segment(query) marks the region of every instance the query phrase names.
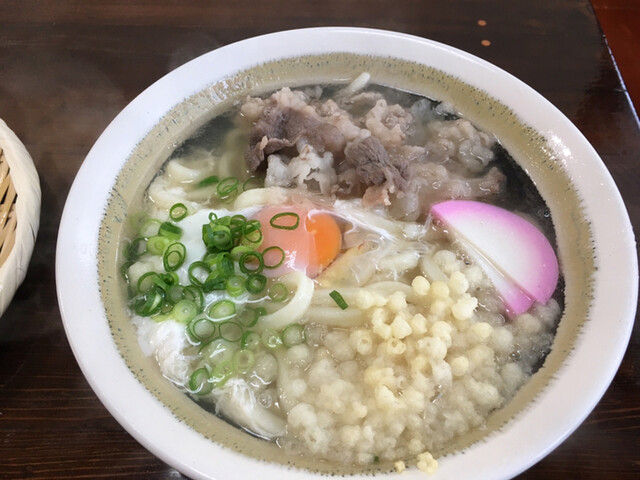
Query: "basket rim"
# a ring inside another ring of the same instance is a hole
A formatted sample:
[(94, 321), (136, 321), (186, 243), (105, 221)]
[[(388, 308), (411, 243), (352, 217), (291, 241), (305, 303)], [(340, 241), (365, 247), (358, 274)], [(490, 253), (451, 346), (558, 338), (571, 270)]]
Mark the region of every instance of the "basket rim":
[(14, 211), (16, 219), (15, 240), (13, 245), (4, 262), (0, 266), (0, 283), (3, 287), (0, 291), (0, 315), (5, 311), (17, 289), (24, 279), (32, 255), (39, 226), (41, 202), (41, 189), (38, 174), (31, 156), (22, 142), (9, 127), (4, 120), (0, 119), (0, 148), (3, 152), (3, 158), (9, 168), (8, 175), (17, 195), (15, 199)]

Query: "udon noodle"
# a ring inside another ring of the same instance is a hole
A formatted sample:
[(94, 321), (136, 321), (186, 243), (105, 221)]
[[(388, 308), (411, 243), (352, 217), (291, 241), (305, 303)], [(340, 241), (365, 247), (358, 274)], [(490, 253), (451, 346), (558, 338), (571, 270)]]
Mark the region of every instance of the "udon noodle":
[(504, 405), (539, 367), (549, 349), (561, 310), (562, 291), (520, 312), (510, 311), (482, 265), (430, 212), (433, 205), (452, 199), (492, 204), (519, 214), (554, 241), (550, 215), (533, 186), (492, 136), (458, 115), (450, 105), (375, 85), (364, 74), (347, 87), (321, 86), (280, 90), (269, 96), (245, 98), (227, 115), (214, 119), (175, 151), (148, 188), (142, 212), (132, 212), (123, 272), (129, 290), (131, 315), (144, 353), (155, 357), (163, 375), (206, 408), (252, 434), (277, 443), (286, 453), (345, 463), (395, 462), (399, 471), (410, 461), (426, 472), (435, 471), (437, 452), (461, 435), (481, 427), (489, 414)]

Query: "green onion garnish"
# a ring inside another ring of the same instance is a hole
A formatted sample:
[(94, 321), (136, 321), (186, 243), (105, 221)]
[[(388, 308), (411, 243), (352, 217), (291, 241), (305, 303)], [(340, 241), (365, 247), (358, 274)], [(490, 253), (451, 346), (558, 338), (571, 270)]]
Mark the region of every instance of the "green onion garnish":
[(230, 222), (231, 225), (242, 226), (247, 222), (247, 220), (245, 216), (241, 214), (236, 214), (231, 217)]
[(301, 324), (294, 323), (287, 326), (282, 332), (281, 338), (284, 346), (289, 347), (287, 348), (303, 343), (305, 340), (304, 328)]
[(215, 290), (225, 290), (226, 286), (226, 282), (227, 276), (223, 271), (215, 269), (210, 273), (205, 281), (202, 286), (204, 292), (211, 292)]
[(175, 284), (170, 286), (166, 292), (166, 300), (174, 304), (175, 304), (184, 298), (184, 288), (180, 285)]
[(244, 278), (238, 275), (233, 275), (228, 277), (226, 281), (226, 291), (230, 296), (235, 297), (242, 295), (245, 291), (245, 282)]
[(273, 301), (278, 302), (285, 301), (289, 294), (289, 290), (282, 282), (277, 282), (270, 287), (268, 291), (268, 295)]
[(143, 316), (151, 316), (160, 312), (164, 304), (165, 295), (163, 290), (159, 287), (153, 286), (147, 293), (134, 302), (133, 309), (136, 314)]
[(188, 324), (187, 331), (192, 340), (197, 343), (203, 343), (209, 341), (215, 336), (217, 327), (216, 323), (215, 323), (209, 319), (201, 317), (193, 320)]
[(258, 348), (261, 344), (261, 339), (260, 335), (253, 331), (248, 330), (243, 333), (240, 343), (242, 349), (247, 349), (254, 350)]
[(224, 321), (219, 326), (220, 337), (225, 340), (231, 342), (236, 342), (240, 341), (243, 333), (243, 328), (237, 323), (230, 321)]
[(176, 270), (183, 264), (186, 257), (186, 248), (183, 244), (179, 242), (175, 242), (168, 246), (163, 256), (163, 263), (164, 267), (167, 272), (172, 272)]
[(215, 366), (212, 373), (210, 378), (213, 383), (214, 387), (222, 387), (231, 376), (235, 373), (233, 365), (230, 360), (223, 360)]
[[(264, 264), (265, 268), (269, 269), (273, 269), (278, 267), (284, 263), (285, 257), (285, 251), (281, 247), (277, 246), (272, 246), (263, 250), (262, 254), (265, 262)], [(267, 259), (269, 256), (269, 259), (273, 258), (277, 261), (267, 263)], [(275, 252), (272, 255), (271, 252)]]
[(161, 278), (165, 285), (164, 287), (166, 291), (169, 288), (167, 287), (179, 284), (179, 279), (178, 275), (174, 272), (167, 272), (165, 273), (159, 274), (160, 279)]
[(261, 273), (264, 267), (264, 263), (262, 255), (258, 252), (254, 251), (244, 252), (239, 261), (239, 267), (242, 272), (246, 274)]
[(145, 273), (139, 277), (137, 284), (137, 291), (142, 294), (146, 294), (152, 287), (155, 283), (155, 279), (159, 275), (155, 272), (151, 271)]
[(127, 284), (129, 284), (129, 269), (133, 264), (135, 262), (127, 261), (120, 266), (120, 274)]
[(188, 383), (190, 392), (199, 395), (205, 395), (211, 392), (213, 385), (209, 380), (210, 375), (207, 368), (203, 367), (194, 371), (190, 377)]
[(294, 230), (298, 227), (300, 222), (300, 218), (298, 214), (293, 212), (283, 212), (275, 215), (270, 219), (270, 224), (273, 228), (289, 230)]
[(246, 308), (239, 313), (237, 317), (237, 321), (245, 328), (250, 328), (256, 325), (260, 316), (265, 315), (261, 308), (250, 308)]
[(179, 221), (183, 219), (187, 216), (187, 210), (186, 206), (182, 203), (176, 203), (170, 208), (169, 213), (169, 217), (174, 221)]
[(202, 287), (202, 286), (211, 272), (211, 269), (207, 263), (200, 261), (198, 261), (191, 264), (188, 269), (188, 276), (192, 284)]
[(342, 296), (338, 291), (334, 290), (332, 291), (331, 291), (329, 295), (342, 310), (344, 310), (349, 307), (348, 306), (348, 305)]
[(142, 237), (149, 237), (153, 236), (158, 235), (159, 229), (161, 223), (158, 219), (148, 218), (141, 226), (139, 230), (139, 235)]
[(169, 222), (163, 222), (159, 228), (158, 234), (168, 238), (175, 241), (180, 239), (182, 235), (182, 229), (179, 227)]
[(246, 222), (242, 227), (242, 237), (243, 235), (242, 244), (245, 245), (252, 246), (255, 248), (261, 244), (263, 239), (263, 235), (261, 229), (261, 225), (259, 221), (254, 219)]
[(217, 176), (213, 175), (205, 178), (198, 183), (198, 188), (199, 188), (211, 185), (219, 182), (219, 178)]
[(147, 251), (147, 237), (138, 237), (131, 242), (127, 251), (127, 259), (131, 261), (136, 261), (140, 256), (144, 255)]
[(185, 287), (184, 288), (182, 294), (185, 299), (193, 301), (197, 308), (200, 313), (203, 310), (204, 302), (204, 295), (202, 290), (199, 286), (195, 285), (190, 285)]
[(170, 243), (172, 241), (165, 237), (158, 235), (150, 237), (147, 241), (147, 252), (154, 255), (162, 255), (166, 248)]
[(240, 245), (235, 247), (230, 251), (231, 258), (236, 261), (239, 261), (243, 254), (249, 252), (253, 250), (252, 248), (244, 245)]
[(276, 330), (267, 328), (269, 329), (264, 330), (261, 336), (262, 343), (266, 348), (270, 349), (274, 349), (278, 347), (282, 344), (282, 340), (279, 334)]
[(235, 303), (229, 300), (224, 299), (216, 302), (210, 307), (208, 312), (208, 316), (213, 319), (225, 319), (233, 317), (236, 313), (236, 307)]
[(182, 299), (174, 305), (172, 310), (172, 314), (175, 320), (182, 323), (186, 323), (190, 321), (195, 318), (198, 313), (198, 309), (196, 305), (192, 300)]
[(210, 244), (206, 244), (208, 250), (212, 249), (216, 249), (219, 251), (226, 251), (230, 250), (233, 246), (233, 238), (231, 230), (228, 226), (220, 225), (216, 225), (211, 227), (210, 236)]
[(254, 294), (258, 294), (262, 292), (266, 286), (267, 280), (265, 276), (258, 273), (248, 275), (246, 282), (246, 289), (249, 293)]
[(217, 192), (220, 197), (224, 199), (229, 198), (232, 194), (236, 192), (239, 184), (239, 180), (235, 177), (227, 177), (220, 181), (217, 186)]

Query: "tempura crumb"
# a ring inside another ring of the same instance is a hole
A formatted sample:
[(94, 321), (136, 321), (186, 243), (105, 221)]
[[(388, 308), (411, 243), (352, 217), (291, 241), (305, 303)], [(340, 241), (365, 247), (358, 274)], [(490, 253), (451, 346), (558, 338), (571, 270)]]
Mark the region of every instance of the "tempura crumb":
[(425, 296), (429, 293), (430, 285), (429, 281), (423, 276), (416, 276), (412, 282), (412, 288), (415, 294), (421, 296)]
[(406, 466), (404, 461), (398, 461), (394, 463), (395, 468), (398, 473), (402, 473), (406, 470)]
[(417, 455), (417, 467), (428, 475), (432, 475), (436, 472), (438, 467), (438, 463), (433, 457), (431, 453), (426, 451)]

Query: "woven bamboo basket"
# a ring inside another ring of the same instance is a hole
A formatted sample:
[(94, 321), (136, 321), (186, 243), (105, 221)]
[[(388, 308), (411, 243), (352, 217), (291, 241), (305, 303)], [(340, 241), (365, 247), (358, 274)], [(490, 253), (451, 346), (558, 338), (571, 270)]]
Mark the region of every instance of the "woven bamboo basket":
[(17, 289), (24, 280), (33, 250), (39, 225), (41, 193), (38, 175), (30, 155), (13, 131), (0, 118), (0, 316), (4, 313), (11, 301)]

